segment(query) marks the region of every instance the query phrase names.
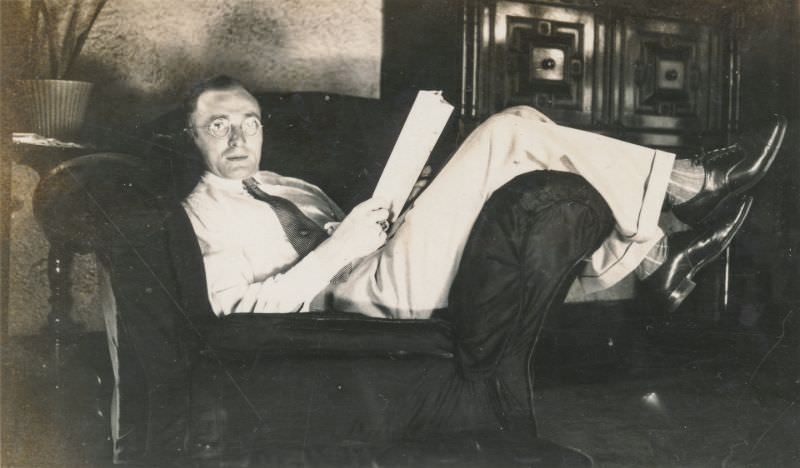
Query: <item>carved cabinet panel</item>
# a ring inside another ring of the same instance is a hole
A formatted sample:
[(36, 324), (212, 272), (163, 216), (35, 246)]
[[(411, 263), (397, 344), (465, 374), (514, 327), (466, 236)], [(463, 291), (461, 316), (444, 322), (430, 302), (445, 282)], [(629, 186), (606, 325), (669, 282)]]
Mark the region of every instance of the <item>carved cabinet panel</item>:
[(594, 78), (602, 75), (602, 70), (597, 69), (595, 59), (596, 34), (594, 15), (590, 12), (564, 8), (515, 2), (497, 2), (492, 28), (494, 32), (493, 45), (500, 64), (494, 71), (498, 85), (495, 91), (496, 108), (522, 104), (535, 106), (557, 119), (590, 124), (592, 119)]
[(664, 129), (680, 131), (704, 131), (717, 129), (720, 122), (719, 70), (720, 56), (718, 35), (714, 34), (709, 26), (682, 22), (636, 18), (629, 17), (620, 21), (614, 46), (614, 62), (622, 71), (617, 84), (621, 96), (618, 120), (625, 128), (646, 129)]

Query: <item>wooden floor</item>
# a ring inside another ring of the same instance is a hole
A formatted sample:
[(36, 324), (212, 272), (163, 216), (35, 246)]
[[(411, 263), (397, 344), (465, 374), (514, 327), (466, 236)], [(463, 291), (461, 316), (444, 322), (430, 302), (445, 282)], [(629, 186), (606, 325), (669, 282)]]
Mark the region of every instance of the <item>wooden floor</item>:
[[(606, 350), (576, 346), (583, 339), (579, 328), (569, 337), (552, 338), (539, 357), (535, 399), (541, 436), (580, 451), (592, 457), (598, 467), (800, 466), (800, 384), (796, 344), (776, 340), (778, 335), (739, 329), (715, 330), (692, 330), (679, 327), (620, 334), (620, 329), (604, 343)], [(103, 337), (97, 334), (82, 337), (76, 345), (61, 350), (62, 368), (53, 365), (53, 341), (46, 337), (17, 338), (3, 347), (2, 418), (2, 467), (110, 467), (111, 448), (107, 424), (110, 368), (102, 351)], [(597, 328), (588, 326), (584, 331), (597, 343)], [(93, 369), (103, 369), (101, 380)], [(552, 347), (553, 340), (563, 344)]]
[[(679, 337), (629, 356), (633, 360), (629, 368), (603, 382), (566, 383), (540, 388), (536, 398), (540, 435), (564, 446), (576, 448), (591, 456), (598, 467), (712, 467), (750, 466), (765, 467), (799, 467), (800, 462), (800, 371), (796, 347), (777, 346), (764, 362), (753, 346), (740, 346), (743, 340), (756, 337), (744, 335), (733, 341), (729, 336), (705, 337), (705, 346), (691, 345)], [(728, 345), (713, 345), (715, 339)]]

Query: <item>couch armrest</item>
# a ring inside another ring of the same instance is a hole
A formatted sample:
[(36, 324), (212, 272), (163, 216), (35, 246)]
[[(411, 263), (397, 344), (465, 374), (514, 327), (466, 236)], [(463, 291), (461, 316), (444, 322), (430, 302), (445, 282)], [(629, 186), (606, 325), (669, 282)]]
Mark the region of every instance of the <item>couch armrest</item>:
[(34, 213), (49, 241), (81, 253), (96, 252), (101, 248), (105, 240), (119, 230), (117, 223), (121, 217), (135, 211), (164, 212), (168, 201), (153, 174), (140, 158), (120, 153), (97, 153), (74, 158), (55, 167), (39, 184), (34, 195)]
[[(106, 302), (106, 322), (111, 358), (115, 365), (114, 446), (115, 462), (176, 456), (183, 454), (188, 426), (190, 370), (198, 354), (202, 322), (213, 317), (204, 295), (187, 293), (180, 274), (185, 269), (197, 269), (196, 262), (201, 262), (196, 239), (176, 198), (169, 193), (169, 173), (151, 169), (139, 157), (118, 153), (99, 153), (79, 157), (63, 163), (50, 172), (38, 186), (34, 202), (35, 213), (50, 242), (73, 252), (96, 253), (114, 293)], [(194, 282), (204, 286), (202, 277)]]

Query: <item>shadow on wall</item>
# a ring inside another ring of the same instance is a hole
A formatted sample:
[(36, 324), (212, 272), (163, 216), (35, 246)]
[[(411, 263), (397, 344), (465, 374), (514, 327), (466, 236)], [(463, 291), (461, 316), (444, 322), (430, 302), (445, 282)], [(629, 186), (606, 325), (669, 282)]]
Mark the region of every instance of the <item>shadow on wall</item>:
[[(224, 1), (215, 3), (195, 2), (195, 11), (186, 13), (185, 17), (175, 17), (181, 8), (170, 1), (160, 5), (144, 0), (148, 7), (143, 12), (131, 5), (137, 1), (110, 4), (98, 20), (76, 69), (76, 78), (96, 82), (87, 124), (91, 130), (124, 131), (133, 130), (176, 105), (185, 89), (202, 78), (222, 73), (238, 78), (254, 91), (322, 91), (377, 98), (380, 69), (380, 2), (372, 0), (376, 8), (367, 10), (358, 21), (347, 21), (349, 14), (332, 13), (332, 6), (323, 0), (288, 5), (284, 8), (269, 3)], [(345, 1), (353, 10), (365, 2)]]

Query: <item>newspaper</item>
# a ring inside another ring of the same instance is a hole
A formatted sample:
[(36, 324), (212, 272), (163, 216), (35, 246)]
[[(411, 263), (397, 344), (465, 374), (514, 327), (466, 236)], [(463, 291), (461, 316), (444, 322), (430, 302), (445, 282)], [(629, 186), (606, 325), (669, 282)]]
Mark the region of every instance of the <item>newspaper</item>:
[(383, 198), (389, 202), (390, 212), (395, 216), (399, 214), (410, 194), (412, 189), (442, 132), (454, 108), (443, 97), (441, 91), (419, 91), (372, 196)]

